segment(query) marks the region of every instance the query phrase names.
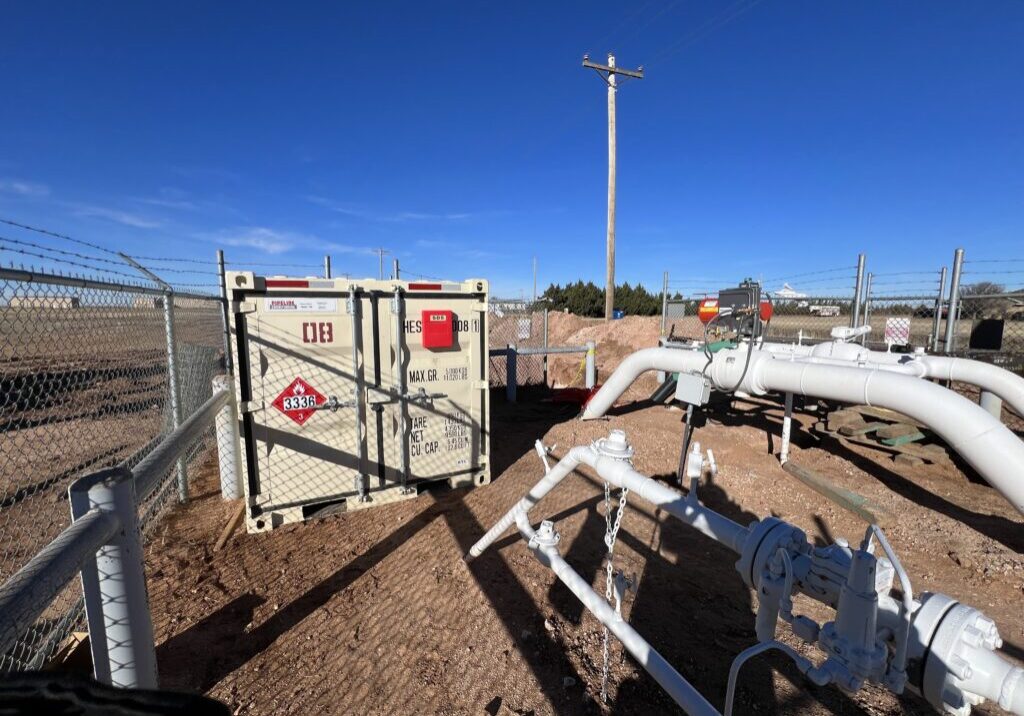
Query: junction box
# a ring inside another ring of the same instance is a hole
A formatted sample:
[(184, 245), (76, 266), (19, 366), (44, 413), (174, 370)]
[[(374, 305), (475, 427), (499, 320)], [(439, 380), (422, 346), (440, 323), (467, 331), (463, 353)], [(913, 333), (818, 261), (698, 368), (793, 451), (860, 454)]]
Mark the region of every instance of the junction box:
[(247, 528), (251, 533), (319, 516), (412, 498), (428, 484), (443, 481), (453, 486), (480, 485), (490, 482), (487, 280), (435, 283), (261, 276), (248, 272), (226, 272), (226, 280), (237, 370), (235, 376), (244, 464)]

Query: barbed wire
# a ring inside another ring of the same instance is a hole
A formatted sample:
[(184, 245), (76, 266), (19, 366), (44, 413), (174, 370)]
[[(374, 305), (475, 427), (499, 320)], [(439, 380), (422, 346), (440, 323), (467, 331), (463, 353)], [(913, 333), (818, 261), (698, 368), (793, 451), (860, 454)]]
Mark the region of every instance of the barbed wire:
[(856, 271), (857, 266), (848, 266), (846, 267), (842, 267), (812, 271), (784, 276), (763, 279), (765, 282), (770, 281), (780, 281), (809, 276), (813, 276), (848, 271)]
[[(107, 273), (124, 277), (135, 280), (139, 280), (140, 276), (116, 270), (82, 263), (66, 259), (62, 259), (18, 248), (0, 247), (1, 250), (22, 255), (36, 257), (48, 261), (60, 264), (64, 264), (103, 273)], [(0, 237), (0, 243), (6, 243), (7, 239)]]
[(318, 264), (303, 264), (281, 263), (260, 262), (226, 261), (225, 266), (253, 267), (288, 268), (308, 268), (319, 269), (323, 267)]
[(185, 263), (205, 265), (215, 265), (216, 261), (187, 258), (155, 257), (125, 254), (136, 260), (145, 261), (176, 263)]
[[(76, 252), (46, 246), (32, 242), (8, 237), (0, 237), (0, 240), (10, 243), (34, 248), (45, 251), (92, 261), (110, 264), (125, 268), (127, 264), (122, 260), (115, 260), (99, 257), (87, 255)], [(55, 257), (54, 260), (62, 260)]]
[(71, 237), (67, 235), (32, 226), (4, 218), (0, 218), (0, 222), (5, 224), (41, 234), (68, 241), (113, 255), (118, 255), (116, 252), (96, 244)]

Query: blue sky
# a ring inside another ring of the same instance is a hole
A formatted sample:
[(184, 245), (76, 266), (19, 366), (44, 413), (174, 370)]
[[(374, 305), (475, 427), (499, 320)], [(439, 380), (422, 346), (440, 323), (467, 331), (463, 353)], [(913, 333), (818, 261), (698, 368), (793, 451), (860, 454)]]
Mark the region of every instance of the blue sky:
[(939, 268), (960, 245), (974, 258), (1024, 257), (1024, 3), (1019, 0), (821, 2), (817, 0), (642, 0), (637, 2), (523, 3), (7, 3), (0, 33), (0, 215), (134, 253), (206, 258), (220, 245), (234, 261), (313, 263), (332, 253), (336, 273), (376, 274), (375, 246), (390, 249), (410, 271), (430, 276), (491, 278), (497, 294), (530, 292), (532, 256), (538, 257), (541, 283), (603, 278), (606, 186), (606, 98), (600, 78), (579, 66), (584, 51), (600, 61), (612, 49), (623, 66), (645, 65), (646, 79), (628, 82), (619, 93), (618, 278), (658, 287), (664, 269), (677, 281), (752, 275), (773, 277), (853, 264), (859, 250), (878, 273)]

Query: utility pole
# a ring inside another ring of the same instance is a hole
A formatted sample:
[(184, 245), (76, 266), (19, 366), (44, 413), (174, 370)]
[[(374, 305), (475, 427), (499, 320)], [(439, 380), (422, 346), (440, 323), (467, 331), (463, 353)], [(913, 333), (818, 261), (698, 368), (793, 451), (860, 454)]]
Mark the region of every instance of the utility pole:
[(386, 254), (390, 254), (390, 251), (384, 248), (378, 248), (374, 249), (371, 249), (371, 251), (377, 254), (379, 259), (379, 280), (384, 280), (384, 257)]
[(609, 53), (607, 66), (591, 62), (588, 55), (583, 56), (583, 67), (595, 70), (607, 84), (608, 90), (608, 151), (609, 161), (608, 184), (607, 239), (607, 263), (605, 313), (606, 322), (611, 320), (614, 304), (615, 224), (616, 168), (616, 108), (617, 76), (621, 75), (627, 78), (643, 79), (643, 67), (632, 70), (618, 68), (613, 54)]
[(533, 256), (533, 296), (532, 300), (535, 304), (537, 300), (537, 258)]

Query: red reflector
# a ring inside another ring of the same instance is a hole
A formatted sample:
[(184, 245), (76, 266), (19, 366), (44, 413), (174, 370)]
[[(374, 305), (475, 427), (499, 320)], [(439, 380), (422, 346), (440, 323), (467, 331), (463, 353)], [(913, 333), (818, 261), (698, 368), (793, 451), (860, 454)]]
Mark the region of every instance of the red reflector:
[(699, 303), (698, 310), (698, 317), (701, 322), (706, 324), (715, 316), (719, 313), (719, 306), (718, 299), (706, 298)]
[(767, 300), (761, 300), (759, 308), (759, 316), (762, 322), (767, 322), (772, 318), (773, 312), (773, 304)]
[(442, 284), (438, 283), (410, 283), (408, 286), (409, 290), (442, 290)]
[(267, 288), (309, 288), (309, 284), (308, 280), (278, 279), (268, 279), (264, 282)]

